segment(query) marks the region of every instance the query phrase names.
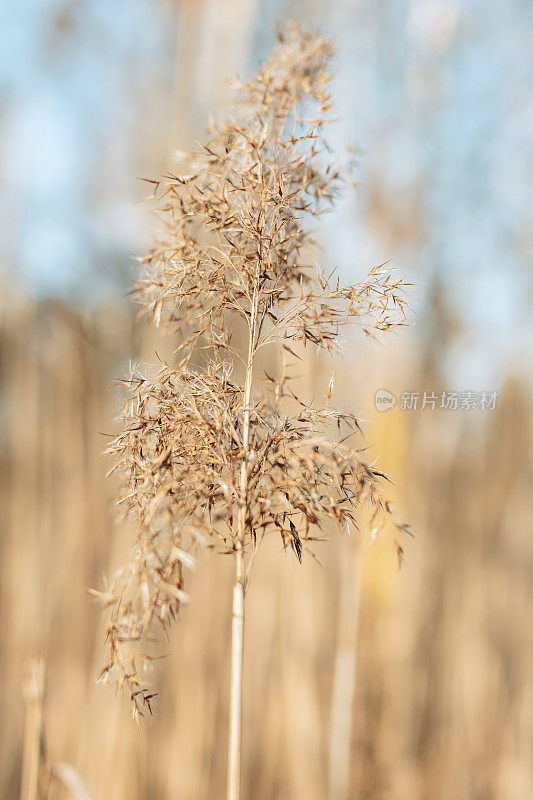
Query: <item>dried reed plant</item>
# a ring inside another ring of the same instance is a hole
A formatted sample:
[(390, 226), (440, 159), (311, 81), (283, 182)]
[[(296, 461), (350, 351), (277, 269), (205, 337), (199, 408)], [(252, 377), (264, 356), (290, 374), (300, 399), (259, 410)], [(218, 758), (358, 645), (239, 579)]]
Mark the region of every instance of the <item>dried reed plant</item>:
[(26, 674), (23, 686), (23, 693), (26, 703), (26, 715), (21, 775), (20, 800), (40, 800), (40, 798), (49, 798), (54, 795), (54, 784), (61, 784), (70, 791), (71, 795), (79, 800), (92, 800), (80, 776), (69, 763), (51, 761), (47, 747), (44, 719), (44, 707), (46, 683), (46, 664), (42, 658), (32, 658), (25, 665)]
[[(380, 486), (383, 477), (348, 440), (359, 428), (355, 416), (330, 408), (331, 383), (324, 408), (298, 398), (291, 386), (290, 365), (307, 345), (332, 353), (339, 350), (342, 328), (355, 322), (370, 336), (404, 322), (403, 284), (382, 267), (374, 268), (364, 282), (342, 288), (333, 273), (326, 277), (307, 261), (313, 241), (304, 219), (318, 216), (331, 206), (342, 180), (341, 168), (325, 162), (328, 149), (324, 130), (330, 106), (328, 60), (333, 52), (330, 43), (290, 23), (279, 35), (279, 46), (251, 83), (240, 85), (228, 121), (213, 124), (202, 150), (184, 158), (183, 172), (153, 183), (165, 233), (144, 259), (144, 275), (135, 285), (135, 296), (155, 325), (176, 336), (176, 348), (170, 363), (163, 363), (153, 377), (135, 369), (125, 383), (129, 392), (123, 415), (123, 430), (108, 447), (125, 482), (119, 504), (138, 521), (131, 558), (102, 597), (111, 610), (107, 630), (108, 658), (100, 676), (128, 690), (136, 718), (148, 708), (154, 693), (144, 673), (154, 655), (149, 646), (156, 628), (166, 631), (186, 599), (184, 574), (202, 545), (216, 547), (235, 558), (233, 606), (228, 771), (228, 799), (237, 800), (240, 794), (242, 678), (245, 595), (255, 554), (264, 536), (275, 531), (300, 561), (331, 520), (342, 529), (357, 528), (357, 510), (366, 503), (371, 510), (371, 527), (378, 528), (391, 517), (399, 554), (402, 526), (395, 523)], [(267, 347), (278, 348), (284, 363), (274, 376), (266, 374), (262, 392), (254, 383), (257, 354)], [(244, 327), (246, 334), (243, 346), (235, 333)]]

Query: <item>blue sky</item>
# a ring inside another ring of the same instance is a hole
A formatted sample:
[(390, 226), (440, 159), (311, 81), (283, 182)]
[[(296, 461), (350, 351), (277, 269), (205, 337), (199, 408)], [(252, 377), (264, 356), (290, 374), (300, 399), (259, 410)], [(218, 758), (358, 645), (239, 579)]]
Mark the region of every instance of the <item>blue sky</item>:
[[(338, 46), (336, 101), (340, 120), (335, 133), (339, 147), (348, 135), (360, 148), (360, 194), (344, 200), (325, 226), (325, 258), (338, 264), (348, 279), (356, 278), (376, 262), (392, 259), (417, 284), (416, 301), (421, 319), (430, 318), (429, 287), (438, 275), (452, 313), (464, 329), (460, 341), (445, 354), (451, 367), (474, 382), (493, 380), (531, 356), (531, 287), (533, 183), (533, 103), (532, 4), (523, 0), (489, 3), (478, 0), (333, 0), (329, 3), (255, 0), (242, 71), (248, 74), (273, 43), (273, 24), (289, 14), (313, 22), (334, 38)], [(26, 1), (4, 9), (0, 91), (3, 119), (0, 162), (3, 270), (14, 276), (22, 290), (41, 296), (73, 297), (80, 304), (108, 299), (125, 285), (134, 253), (149, 237), (150, 217), (136, 204), (143, 191), (135, 179), (160, 162), (153, 152), (165, 138), (179, 40), (179, 14), (154, 0)], [(409, 198), (419, 194), (420, 233), (391, 240), (370, 222), (369, 200), (375, 188), (392, 198), (387, 214), (401, 217)]]

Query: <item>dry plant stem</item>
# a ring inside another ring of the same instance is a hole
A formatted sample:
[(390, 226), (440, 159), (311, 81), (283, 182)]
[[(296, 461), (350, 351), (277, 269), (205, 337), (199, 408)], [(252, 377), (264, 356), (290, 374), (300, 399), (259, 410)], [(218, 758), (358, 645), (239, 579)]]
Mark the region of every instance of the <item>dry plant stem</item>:
[(231, 668), (230, 710), (229, 723), (228, 760), (227, 778), (227, 794), (228, 800), (239, 800), (240, 794), (242, 741), (242, 679), (244, 636), (244, 551), (241, 547), (237, 546), (235, 558), (236, 562), (236, 574), (233, 595), (232, 645)]
[(362, 573), (362, 557), (354, 542), (349, 541), (343, 551), (343, 559), (341, 567), (341, 581), (338, 618), (338, 630), (334, 672), (331, 711), (328, 776), (328, 800), (349, 800), (350, 769), (350, 758), (353, 729), (353, 719), (352, 710), (355, 692), (357, 660), (357, 647), (360, 605), (360, 593)]
[(24, 694), (27, 706), (26, 711), (20, 800), (38, 800), (39, 791), (38, 787), (41, 757), (41, 744), (43, 717), (43, 710), (45, 671), (44, 662), (39, 659), (33, 659), (27, 664), (28, 674), (24, 687)]
[(230, 706), (228, 752), (227, 791), (227, 800), (239, 800), (240, 794), (242, 747), (242, 683), (245, 613), (244, 608), (246, 575), (245, 570), (245, 542), (247, 507), (248, 469), (250, 410), (257, 313), (257, 277), (252, 302), (249, 337), (249, 342), (245, 381), (243, 428), (243, 458), (241, 466), (240, 486), (241, 494), (238, 512), (238, 532), (235, 543), (235, 581), (233, 593), (232, 644), (230, 691)]
[[(151, 375), (134, 368), (124, 383), (128, 388), (120, 432), (107, 447), (124, 482), (116, 505), (137, 521), (130, 559), (99, 596), (108, 607), (107, 658), (99, 677), (129, 694), (135, 719), (150, 711), (156, 693), (146, 678), (151, 662), (158, 658), (155, 635), (159, 629), (166, 635), (186, 599), (186, 574), (203, 546), (219, 549), (235, 558), (227, 800), (238, 800), (240, 791), (242, 683), (245, 593), (258, 543), (274, 532), (300, 562), (332, 521), (341, 531), (358, 530), (358, 510), (367, 506), (373, 536), (387, 523), (392, 524), (399, 555), (403, 552), (398, 539), (407, 529), (396, 521), (381, 488), (386, 476), (368, 461), (353, 439), (360, 426), (356, 417), (330, 406), (333, 387), (330, 381), (324, 405), (297, 396), (290, 371), (272, 369), (259, 386), (253, 386), (254, 358), (262, 347), (299, 362), (307, 346), (330, 354), (341, 351), (343, 329), (355, 323), (370, 337), (405, 323), (403, 283), (381, 267), (375, 267), (363, 282), (343, 287), (333, 270), (326, 275), (310, 263), (315, 241), (303, 221), (322, 215), (334, 202), (344, 171), (329, 159), (325, 133), (331, 101), (327, 63), (333, 51), (329, 43), (292, 23), (280, 32), (278, 48), (251, 82), (240, 86), (228, 119), (213, 122), (206, 142), (198, 152), (180, 157), (183, 169), (153, 184), (163, 226), (160, 237), (143, 259), (144, 273), (133, 289), (139, 304), (155, 325), (176, 338), (176, 352)], [(235, 334), (244, 329), (249, 333), (246, 344)]]

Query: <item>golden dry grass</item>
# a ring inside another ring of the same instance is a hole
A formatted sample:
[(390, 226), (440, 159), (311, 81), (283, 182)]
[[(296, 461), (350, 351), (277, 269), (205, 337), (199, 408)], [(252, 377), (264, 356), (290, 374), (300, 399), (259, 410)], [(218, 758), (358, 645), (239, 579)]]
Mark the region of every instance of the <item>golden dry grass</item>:
[[(109, 474), (119, 473), (124, 481), (116, 506), (137, 523), (130, 559), (102, 591), (92, 590), (109, 609), (107, 628), (108, 655), (99, 678), (113, 682), (130, 697), (135, 720), (149, 711), (156, 692), (146, 676), (157, 656), (153, 639), (167, 631), (186, 601), (186, 575), (204, 545), (235, 558), (232, 652), (231, 774), (235, 773), (229, 797), (237, 798), (240, 755), (241, 684), (245, 597), (257, 555), (265, 538), (275, 533), (302, 563), (303, 553), (315, 555), (312, 545), (335, 527), (347, 534), (360, 530), (361, 510), (369, 508), (372, 536), (388, 523), (400, 558), (403, 552), (400, 540), (410, 530), (397, 522), (382, 485), (387, 477), (368, 460), (358, 441), (360, 427), (356, 416), (333, 405), (333, 377), (309, 397), (296, 394), (294, 373), (308, 360), (340, 352), (342, 337), (351, 325), (371, 338), (405, 324), (404, 281), (380, 266), (371, 270), (364, 281), (344, 286), (333, 270), (326, 277), (310, 262), (314, 244), (308, 224), (333, 206), (344, 171), (329, 158), (326, 134), (331, 98), (329, 93), (331, 44), (292, 23), (279, 32), (279, 44), (251, 82), (240, 87), (230, 117), (212, 123), (206, 143), (183, 160), (179, 171), (154, 184), (163, 231), (146, 256), (133, 294), (152, 323), (166, 333), (175, 352), (152, 375), (140, 366), (124, 382), (128, 392), (122, 415), (122, 429), (105, 451), (115, 462)], [(259, 373), (258, 359), (265, 350), (273, 366)]]
[[(247, 660), (244, 684), (246, 737), (243, 794), (255, 800), (339, 800), (347, 782), (346, 797), (380, 800), (529, 800), (533, 787), (533, 645), (529, 613), (533, 596), (530, 486), (532, 475), (531, 397), (525, 381), (508, 379), (497, 411), (490, 415), (404, 414), (397, 409), (378, 416), (372, 409), (373, 391), (383, 384), (393, 390), (435, 388), (435, 353), (413, 342), (390, 362), (372, 351), (336, 370), (336, 391), (344, 407), (370, 419), (366, 437), (395, 481), (393, 500), (411, 520), (418, 536), (400, 573), (389, 540), (378, 538), (370, 549), (359, 547), (356, 539), (340, 538), (321, 551), (327, 571), (307, 559), (301, 566), (271, 539), (256, 566), (248, 603)], [(0, 658), (1, 668), (0, 795), (6, 798), (62, 797), (83, 796), (83, 781), (94, 800), (145, 798), (196, 800), (222, 797), (225, 787), (232, 568), (230, 561), (205, 552), (187, 587), (193, 602), (181, 609), (181, 624), (173, 630), (167, 659), (154, 665), (160, 694), (154, 704), (155, 717), (138, 732), (124, 704), (95, 684), (104, 654), (100, 610), (87, 592), (127, 559), (131, 530), (114, 527), (112, 509), (115, 487), (105, 482), (101, 452), (117, 428), (113, 421), (120, 398), (111, 383), (122, 375), (128, 358), (153, 359), (154, 340), (119, 306), (81, 315), (63, 304), (32, 304), (7, 296), (0, 324), (0, 503)], [(225, 75), (240, 66), (252, 5), (232, 2), (205, 12), (204, 3), (183, 4), (174, 111), (181, 146), (199, 132), (186, 122), (203, 118), (195, 104), (205, 102), (210, 68), (220, 106), (226, 101)], [(422, 186), (419, 196), (394, 201), (373, 191), (368, 218), (394, 253), (399, 242), (423, 239)], [(307, 393), (330, 376), (330, 367), (308, 360), (300, 382)], [(43, 705), (27, 679), (41, 655), (47, 678)], [(214, 31), (200, 48), (195, 32), (200, 20)], [(160, 151), (164, 125), (157, 126), (150, 150)], [(45, 738), (38, 741), (42, 710)], [(38, 758), (42, 769), (36, 782), (34, 766)], [(410, 375), (409, 388), (397, 375)], [(161, 166), (161, 152), (151, 156)]]
[[(330, 713), (338, 642), (350, 651), (355, 642), (350, 595), (342, 601), (342, 587), (361, 557), (360, 610), (349, 768), (350, 796), (399, 800), (460, 797), (528, 800), (532, 784), (530, 756), (533, 743), (532, 643), (528, 612), (532, 599), (530, 498), (532, 437), (529, 396), (518, 380), (508, 382), (493, 415), (408, 414), (396, 410), (375, 416), (366, 433), (402, 491), (395, 501), (412, 519), (418, 535), (401, 572), (386, 539), (356, 555), (348, 538), (330, 543), (323, 553), (328, 569), (286, 557), (273, 540), (258, 563), (249, 597), (245, 705), (244, 795), (260, 799), (325, 798), (330, 748)], [(25, 661), (40, 654), (46, 661), (48, 678), (44, 714), (49, 759), (74, 766), (94, 798), (214, 798), (224, 792), (231, 570), (231, 561), (208, 555), (202, 559), (188, 589), (194, 601), (181, 611), (181, 624), (173, 631), (169, 658), (156, 666), (160, 692), (153, 721), (139, 734), (126, 708), (94, 682), (103, 655), (100, 612), (86, 591), (120, 563), (127, 553), (128, 531), (112, 527), (111, 499), (100, 455), (106, 440), (100, 433), (112, 433), (118, 393), (111, 385), (130, 355), (144, 348), (126, 312), (116, 308), (83, 318), (61, 305), (19, 306), (13, 302), (2, 324), (2, 491), (1, 588), (2, 733), (0, 739), (2, 797), (19, 797), (25, 711), (22, 691)], [(393, 372), (372, 353), (365, 365), (366, 380), (348, 368), (336, 377), (339, 395), (369, 417), (376, 375), (390, 374), (389, 388), (395, 389)], [(416, 353), (407, 353), (414, 388), (424, 388), (424, 376), (415, 370)], [(56, 778), (51, 797), (67, 796)], [(304, 380), (313, 384), (317, 367), (311, 365)]]

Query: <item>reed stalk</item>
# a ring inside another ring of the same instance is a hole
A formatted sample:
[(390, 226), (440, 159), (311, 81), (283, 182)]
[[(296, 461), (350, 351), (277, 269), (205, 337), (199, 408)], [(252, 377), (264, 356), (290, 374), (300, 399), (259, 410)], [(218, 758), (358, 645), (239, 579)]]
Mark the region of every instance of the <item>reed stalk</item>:
[(22, 770), (20, 800), (39, 800), (39, 781), (41, 769), (42, 736), (43, 726), (43, 709), (45, 686), (45, 669), (44, 660), (35, 658), (29, 661), (26, 666), (27, 672), (24, 684), (23, 691), (26, 702), (26, 716), (24, 736)]
[(245, 387), (243, 403), (243, 458), (241, 468), (240, 486), (241, 494), (238, 511), (238, 530), (235, 545), (235, 580), (233, 590), (232, 639), (231, 652), (230, 704), (229, 725), (227, 785), (227, 800), (239, 800), (240, 794), (242, 750), (242, 683), (244, 644), (246, 571), (245, 558), (245, 546), (248, 488), (249, 441), (252, 381), (253, 377), (253, 362), (255, 350), (258, 290), (257, 285), (261, 268), (258, 264), (253, 296), (250, 323), (248, 352), (245, 375)]
[[(186, 600), (185, 575), (205, 545), (235, 557), (232, 618), (227, 800), (240, 800), (242, 740), (242, 686), (246, 595), (250, 567), (265, 536), (275, 532), (301, 563), (304, 553), (312, 554), (329, 521), (348, 533), (362, 504), (370, 505), (372, 528), (391, 520), (397, 544), (406, 527), (395, 523), (390, 505), (383, 497), (381, 483), (385, 476), (364, 460), (362, 451), (348, 443), (360, 431), (356, 416), (331, 407), (332, 381), (323, 406), (297, 396), (290, 371), (308, 346), (329, 354), (340, 351), (341, 332), (352, 323), (371, 336), (404, 323), (403, 281), (377, 266), (363, 282), (343, 287), (333, 270), (327, 277), (309, 261), (315, 245), (303, 219), (319, 216), (331, 207), (343, 180), (341, 167), (327, 160), (328, 147), (324, 132), (331, 103), (327, 65), (333, 49), (327, 41), (291, 23), (280, 32), (280, 45), (251, 83), (241, 85), (228, 119), (213, 124), (202, 150), (184, 157), (180, 171), (152, 184), (165, 226), (162, 237), (143, 259), (144, 273), (133, 290), (142, 308), (153, 323), (176, 337), (176, 352), (154, 372), (135, 368), (124, 384), (128, 390), (121, 431), (108, 448), (125, 480), (118, 504), (138, 522), (131, 559), (101, 596), (110, 609), (107, 632), (108, 656), (100, 677), (113, 680), (129, 693), (135, 718), (149, 711), (155, 692), (145, 677), (156, 627), (166, 631)], [(284, 364), (272, 374), (264, 372), (262, 389), (254, 379), (258, 353), (264, 349)], [(244, 343), (236, 332), (245, 329)]]

